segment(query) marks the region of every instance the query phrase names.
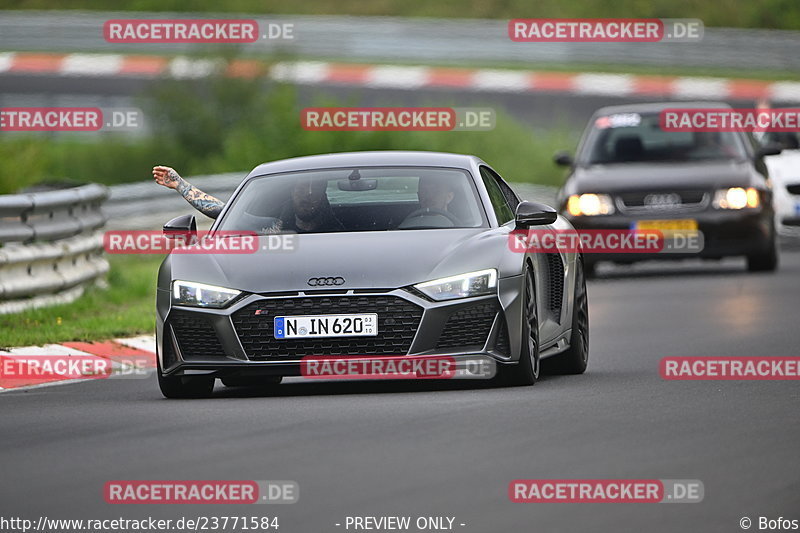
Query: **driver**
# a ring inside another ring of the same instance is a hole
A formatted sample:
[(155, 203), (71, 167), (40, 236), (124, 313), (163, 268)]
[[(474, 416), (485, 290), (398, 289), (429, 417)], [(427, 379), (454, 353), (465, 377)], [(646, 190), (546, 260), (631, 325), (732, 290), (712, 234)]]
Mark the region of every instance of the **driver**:
[[(326, 194), (327, 181), (308, 178), (300, 178), (293, 185), (291, 192), (291, 200), (283, 210), (276, 225), (266, 231), (271, 232), (286, 231), (299, 233), (341, 231), (345, 228), (334, 216)], [(181, 177), (174, 169), (164, 166), (155, 166), (152, 171), (154, 179), (160, 185), (177, 190), (193, 207), (210, 218), (217, 219), (224, 206), (224, 202), (200, 190)]]
[(428, 177), (423, 177), (419, 179), (418, 190), (418, 196), (420, 208), (428, 210), (434, 209), (444, 211), (448, 211), (448, 207), (455, 197), (455, 192), (451, 183), (447, 180)]
[(343, 231), (343, 227), (333, 214), (327, 195), (327, 180), (321, 179), (301, 178), (292, 186), (291, 197), (291, 203), (281, 212), (280, 221), (275, 229), (282, 231), (295, 231), (299, 233), (310, 232), (320, 232)]
[(403, 228), (414, 227), (420, 225), (442, 227), (451, 227), (459, 225), (461, 221), (449, 210), (451, 203), (455, 197), (455, 188), (449, 180), (427, 176), (422, 176), (419, 180), (417, 194), (420, 208), (409, 214), (398, 227)]

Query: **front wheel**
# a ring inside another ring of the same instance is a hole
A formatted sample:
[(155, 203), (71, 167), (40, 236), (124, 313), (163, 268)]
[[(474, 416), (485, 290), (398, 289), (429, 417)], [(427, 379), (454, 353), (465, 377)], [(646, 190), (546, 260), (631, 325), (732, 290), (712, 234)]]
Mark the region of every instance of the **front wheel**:
[(518, 364), (512, 365), (498, 365), (497, 372), (497, 381), (504, 386), (527, 386), (534, 385), (540, 375), (538, 318), (535, 288), (535, 282), (532, 273), (529, 269), (525, 276), (525, 284), (523, 296), (523, 323), (520, 355)]
[(589, 331), (588, 300), (586, 286), (586, 278), (584, 274), (584, 266), (582, 257), (577, 257), (576, 264), (575, 286), (570, 347), (562, 353), (542, 361), (543, 372), (550, 374), (583, 374), (588, 366), (589, 344)]
[(164, 397), (172, 399), (206, 398), (212, 395), (215, 378), (203, 376), (164, 376), (162, 370), (160, 361), (157, 357), (157, 374), (159, 387), (161, 392)]
[(776, 270), (778, 265), (778, 251), (777, 238), (774, 231), (773, 231), (770, 243), (770, 248), (767, 252), (763, 254), (747, 256), (747, 267), (749, 272), (771, 272)]

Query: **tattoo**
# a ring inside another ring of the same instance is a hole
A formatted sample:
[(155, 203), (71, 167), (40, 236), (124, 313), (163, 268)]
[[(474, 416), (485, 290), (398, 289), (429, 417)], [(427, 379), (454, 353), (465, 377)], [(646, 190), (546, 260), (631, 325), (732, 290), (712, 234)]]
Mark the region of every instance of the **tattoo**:
[(178, 176), (177, 178), (180, 182), (176, 189), (190, 204), (202, 213), (211, 218), (216, 219), (219, 215), (224, 207), (224, 203), (218, 199), (201, 191), (189, 183)]
[(173, 169), (170, 169), (167, 173), (164, 179), (165, 185), (169, 185), (170, 184), (175, 183), (182, 179), (178, 173)]

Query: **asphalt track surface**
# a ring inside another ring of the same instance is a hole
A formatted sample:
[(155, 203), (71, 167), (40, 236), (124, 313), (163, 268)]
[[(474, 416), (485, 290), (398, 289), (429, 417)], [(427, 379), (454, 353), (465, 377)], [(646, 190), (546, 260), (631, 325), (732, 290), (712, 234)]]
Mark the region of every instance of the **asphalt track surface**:
[[(591, 330), (589, 371), (583, 376), (546, 377), (533, 387), (496, 389), (465, 382), (287, 383), (270, 393), (257, 389), (227, 389), (218, 384), (213, 399), (178, 401), (162, 400), (154, 379), (91, 381), (0, 394), (0, 517), (116, 518), (278, 515), (282, 532), (344, 531), (344, 517), (370, 515), (455, 516), (455, 530), (467, 532), (587, 531), (740, 532), (739, 519), (748, 515), (757, 525), (758, 516), (800, 518), (799, 404), (797, 381), (663, 381), (658, 374), (659, 359), (666, 356), (749, 356), (798, 355), (797, 311), (800, 251), (784, 251), (780, 270), (774, 274), (747, 274), (742, 260), (601, 268), (589, 287)], [(103, 502), (103, 483), (123, 479), (212, 479), (295, 480), (301, 494), (297, 504), (252, 506), (110, 505)], [(514, 504), (507, 499), (508, 483), (516, 479), (699, 479), (705, 484), (705, 500), (694, 504)]]

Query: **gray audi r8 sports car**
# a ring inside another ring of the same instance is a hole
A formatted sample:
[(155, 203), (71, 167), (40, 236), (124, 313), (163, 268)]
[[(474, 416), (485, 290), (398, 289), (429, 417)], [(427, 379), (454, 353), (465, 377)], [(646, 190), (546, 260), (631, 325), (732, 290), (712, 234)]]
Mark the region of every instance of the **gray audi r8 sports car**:
[[(541, 366), (550, 373), (583, 374), (588, 361), (588, 313), (582, 254), (560, 249), (542, 254), (509, 246), (510, 232), (520, 228), (571, 230), (570, 224), (547, 205), (520, 200), (509, 185), (485, 162), (474, 156), (429, 152), (386, 151), (331, 154), (290, 159), (259, 165), (242, 181), (211, 228), (211, 235), (229, 232), (253, 232), (257, 242), (256, 253), (231, 253), (169, 254), (159, 269), (157, 299), (158, 381), (163, 395), (172, 398), (208, 396), (218, 377), (226, 386), (278, 384), (284, 376), (298, 376), (304, 358), (320, 357), (447, 356), (457, 361), (469, 357), (490, 358), (496, 365), (495, 381), (507, 385), (532, 385), (538, 378)], [(192, 233), (196, 227), (193, 215), (170, 220), (164, 232)], [(281, 247), (268, 244), (283, 238)]]

